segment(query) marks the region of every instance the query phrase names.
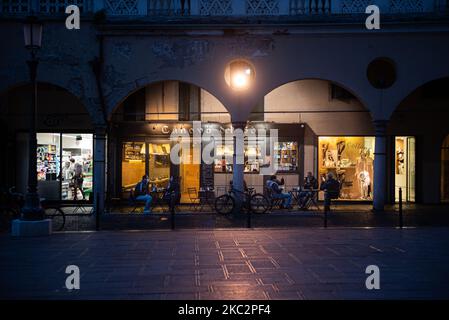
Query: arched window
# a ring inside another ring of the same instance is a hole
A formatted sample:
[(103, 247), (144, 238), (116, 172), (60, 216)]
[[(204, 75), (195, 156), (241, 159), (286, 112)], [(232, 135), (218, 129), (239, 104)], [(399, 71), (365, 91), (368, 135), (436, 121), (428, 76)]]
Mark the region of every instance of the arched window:
[(449, 202), (449, 136), (448, 134), (443, 142), (441, 152), (441, 201), (444, 202)]

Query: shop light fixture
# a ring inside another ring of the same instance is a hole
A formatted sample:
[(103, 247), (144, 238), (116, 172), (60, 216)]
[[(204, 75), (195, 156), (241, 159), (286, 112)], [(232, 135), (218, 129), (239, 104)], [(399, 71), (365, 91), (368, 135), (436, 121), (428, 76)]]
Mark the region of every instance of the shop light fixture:
[(31, 16), (27, 18), (26, 22), (23, 26), (24, 37), (25, 47), (32, 52), (33, 56), (36, 52), (41, 47), (42, 39), (42, 31), (43, 27), (41, 22), (35, 16)]
[(255, 74), (254, 69), (250, 63), (244, 60), (237, 60), (230, 62), (226, 68), (225, 73), (225, 80), (228, 85), (232, 88), (238, 90), (244, 90), (248, 89), (251, 85), (254, 79)]

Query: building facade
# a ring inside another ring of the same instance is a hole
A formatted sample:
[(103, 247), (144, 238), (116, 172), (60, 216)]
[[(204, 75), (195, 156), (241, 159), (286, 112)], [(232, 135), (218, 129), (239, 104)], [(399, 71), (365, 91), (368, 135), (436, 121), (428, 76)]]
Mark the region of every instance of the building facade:
[[(418, 1), (394, 0), (365, 1), (359, 0), (189, 0), (80, 1), (10, 0), (1, 3), (1, 34), (9, 43), (1, 49), (0, 70), (0, 105), (2, 134), (1, 180), (3, 187), (15, 185), (21, 191), (25, 191), (28, 153), (27, 142), (28, 114), (31, 92), (26, 62), (29, 56), (23, 45), (22, 25), (24, 17), (34, 12), (44, 23), (44, 28), (38, 75), (38, 175), (40, 196), (65, 200), (75, 196), (64, 174), (72, 166), (80, 164), (85, 175), (82, 197), (100, 202), (96, 206), (102, 211), (105, 197), (123, 197), (145, 172), (156, 185), (163, 185), (170, 175), (181, 175), (186, 200), (188, 186), (225, 188), (232, 178), (237, 187), (245, 182), (262, 189), (266, 178), (260, 174), (260, 163), (233, 164), (224, 155), (259, 153), (244, 146), (235, 150), (216, 150), (223, 157), (208, 165), (173, 165), (168, 158), (172, 145), (167, 137), (172, 131), (191, 127), (194, 121), (200, 121), (203, 128), (279, 129), (279, 140), (271, 159), (280, 163), (279, 175), (284, 176), (288, 187), (299, 185), (307, 171), (320, 176), (332, 171), (342, 182), (341, 199), (346, 200), (371, 201), (377, 210), (397, 200), (399, 187), (403, 189), (406, 202), (439, 203), (449, 200), (449, 93), (449, 2), (440, 0)], [(226, 83), (226, 71), (232, 61), (242, 61), (251, 66), (253, 74), (251, 85), (247, 90), (235, 91)], [(81, 10), (81, 28), (69, 31), (65, 26), (65, 7), (76, 3)], [(380, 7), (380, 30), (367, 30), (365, 9), (370, 3)]]

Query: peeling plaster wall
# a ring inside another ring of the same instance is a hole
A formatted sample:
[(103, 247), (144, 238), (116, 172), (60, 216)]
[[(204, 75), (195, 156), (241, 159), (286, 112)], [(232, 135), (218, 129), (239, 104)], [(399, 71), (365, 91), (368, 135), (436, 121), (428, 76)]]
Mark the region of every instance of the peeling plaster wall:
[[(102, 119), (95, 79), (90, 66), (88, 62), (98, 55), (98, 44), (94, 27), (88, 23), (83, 23), (81, 30), (71, 31), (67, 30), (63, 21), (45, 21), (43, 30), (42, 47), (38, 52), (39, 64), (37, 74), (38, 81), (52, 84), (62, 87), (78, 98), (85, 107), (94, 122)], [(8, 46), (1, 49), (0, 68), (0, 94), (13, 87), (30, 81), (26, 62), (29, 58), (29, 54), (23, 45), (23, 28), (21, 23), (11, 22), (1, 22), (0, 34), (4, 39), (8, 39)]]
[[(339, 28), (338, 33), (317, 34), (311, 33), (278, 35), (256, 34), (220, 36), (160, 36), (149, 36), (133, 33), (105, 37), (104, 44), (105, 61), (103, 83), (109, 113), (134, 90), (146, 84), (161, 80), (179, 80), (195, 84), (209, 91), (229, 110), (235, 121), (245, 120), (252, 109), (263, 96), (282, 84), (299, 79), (323, 79), (333, 81), (356, 94), (375, 119), (387, 119), (402, 99), (418, 86), (430, 80), (449, 74), (447, 59), (449, 55), (449, 37), (447, 33), (387, 33), (355, 33), (348, 29), (348, 34)], [(43, 81), (60, 85), (79, 97), (95, 121), (102, 120), (95, 81), (89, 62), (100, 53), (96, 27), (85, 21), (80, 30), (66, 30), (62, 21), (46, 21), (44, 29), (43, 46), (39, 54), (41, 61), (38, 78)], [(2, 21), (0, 32), (4, 39), (8, 39), (8, 46), (1, 51), (0, 68), (0, 91), (4, 91), (12, 86), (29, 80), (25, 62), (29, 55), (23, 47), (22, 24)], [(247, 58), (255, 65), (256, 81), (250, 91), (238, 95), (226, 86), (223, 75), (226, 63), (235, 58)], [(369, 62), (380, 56), (390, 57), (396, 62), (398, 77), (394, 86), (381, 92), (371, 87), (366, 78), (366, 68)]]

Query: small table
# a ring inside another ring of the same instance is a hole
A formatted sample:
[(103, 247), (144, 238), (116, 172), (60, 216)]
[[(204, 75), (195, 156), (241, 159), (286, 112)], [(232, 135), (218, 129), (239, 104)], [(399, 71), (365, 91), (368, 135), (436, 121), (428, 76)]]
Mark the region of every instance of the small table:
[[(320, 208), (317, 202), (318, 198), (318, 193), (323, 190), (317, 189), (304, 189), (301, 187), (294, 187), (291, 192), (294, 199), (299, 209), (306, 209), (310, 207), (310, 206), (314, 206), (319, 212)], [(310, 193), (307, 202), (305, 203), (301, 206), (300, 203), (300, 199), (299, 194), (302, 192), (306, 192)]]
[(163, 197), (166, 191), (166, 189), (162, 188), (150, 192), (150, 194), (152, 198), (152, 205), (154, 208), (159, 207), (163, 210), (164, 201)]
[(289, 192), (291, 193), (293, 198), (293, 202), (300, 207), (300, 204), (299, 199), (300, 201), (299, 195), (301, 191), (301, 187), (299, 186), (297, 187), (293, 187), (291, 191)]

